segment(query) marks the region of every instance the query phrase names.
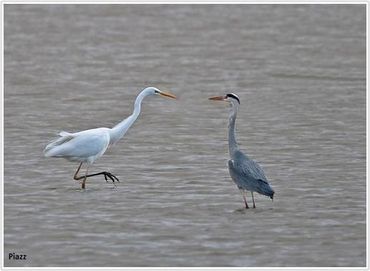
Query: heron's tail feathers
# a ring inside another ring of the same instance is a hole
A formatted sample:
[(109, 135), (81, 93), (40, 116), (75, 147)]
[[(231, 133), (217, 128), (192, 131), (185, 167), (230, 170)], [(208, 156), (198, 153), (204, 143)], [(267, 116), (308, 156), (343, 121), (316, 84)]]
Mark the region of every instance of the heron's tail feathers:
[(55, 150), (56, 147), (61, 145), (66, 142), (70, 141), (73, 138), (73, 134), (63, 131), (62, 130), (59, 134), (60, 137), (52, 141), (45, 147), (44, 152), (45, 157), (51, 157), (55, 155), (55, 152), (52, 150)]
[(275, 192), (271, 187), (266, 181), (259, 179), (258, 182), (259, 182), (257, 187), (256, 192), (257, 192), (266, 196), (270, 197), (272, 200)]

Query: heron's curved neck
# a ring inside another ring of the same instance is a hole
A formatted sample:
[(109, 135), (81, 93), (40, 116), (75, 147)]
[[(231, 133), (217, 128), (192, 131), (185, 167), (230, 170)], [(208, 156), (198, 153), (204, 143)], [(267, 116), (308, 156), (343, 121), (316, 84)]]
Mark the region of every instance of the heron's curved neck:
[(229, 143), (229, 153), (231, 157), (232, 157), (235, 152), (240, 149), (239, 148), (236, 140), (235, 133), (235, 125), (238, 109), (238, 105), (236, 104), (232, 104), (230, 109), (229, 120), (229, 133), (228, 137)]
[(132, 125), (138, 117), (141, 111), (141, 104), (143, 100), (146, 96), (150, 95), (150, 93), (143, 91), (137, 96), (137, 97), (135, 101), (133, 113), (127, 118), (122, 121), (113, 127), (110, 132), (110, 144), (114, 144), (115, 143), (124, 136), (124, 135), (127, 131)]

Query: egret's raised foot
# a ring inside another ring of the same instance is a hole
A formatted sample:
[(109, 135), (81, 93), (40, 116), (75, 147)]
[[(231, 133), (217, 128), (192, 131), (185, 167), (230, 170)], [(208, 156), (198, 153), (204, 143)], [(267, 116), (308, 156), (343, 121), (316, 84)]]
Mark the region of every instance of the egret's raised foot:
[(106, 181), (107, 183), (108, 181), (108, 177), (111, 181), (112, 179), (113, 184), (115, 181), (119, 182), (119, 179), (114, 175), (109, 172), (104, 172), (100, 173), (103, 174)]

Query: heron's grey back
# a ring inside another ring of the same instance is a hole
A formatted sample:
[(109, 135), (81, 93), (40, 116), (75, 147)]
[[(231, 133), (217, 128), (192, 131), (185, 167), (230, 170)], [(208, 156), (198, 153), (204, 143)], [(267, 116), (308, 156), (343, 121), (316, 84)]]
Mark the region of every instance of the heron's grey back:
[(233, 159), (228, 161), (230, 175), (238, 187), (251, 191), (255, 191), (264, 195), (272, 197), (274, 192), (268, 183), (264, 173), (262, 169), (259, 164), (254, 161), (247, 156), (239, 150), (238, 150), (232, 154)]

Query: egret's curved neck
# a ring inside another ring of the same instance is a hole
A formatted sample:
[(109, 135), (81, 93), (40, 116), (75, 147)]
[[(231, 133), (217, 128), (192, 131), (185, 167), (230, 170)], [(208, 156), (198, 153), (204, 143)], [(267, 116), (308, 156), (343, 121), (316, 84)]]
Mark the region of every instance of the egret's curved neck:
[(228, 137), (229, 143), (229, 153), (231, 157), (232, 157), (235, 152), (235, 151), (239, 150), (235, 135), (235, 124), (238, 110), (239, 104), (237, 103), (231, 103), (231, 105), (229, 117), (229, 129), (228, 133), (229, 133)]
[(149, 92), (144, 90), (137, 97), (135, 101), (133, 113), (127, 118), (122, 121), (112, 128), (110, 132), (110, 144), (114, 144), (115, 143), (124, 136), (124, 135), (127, 131), (132, 125), (138, 117), (141, 111), (141, 104), (144, 98), (152, 93)]

